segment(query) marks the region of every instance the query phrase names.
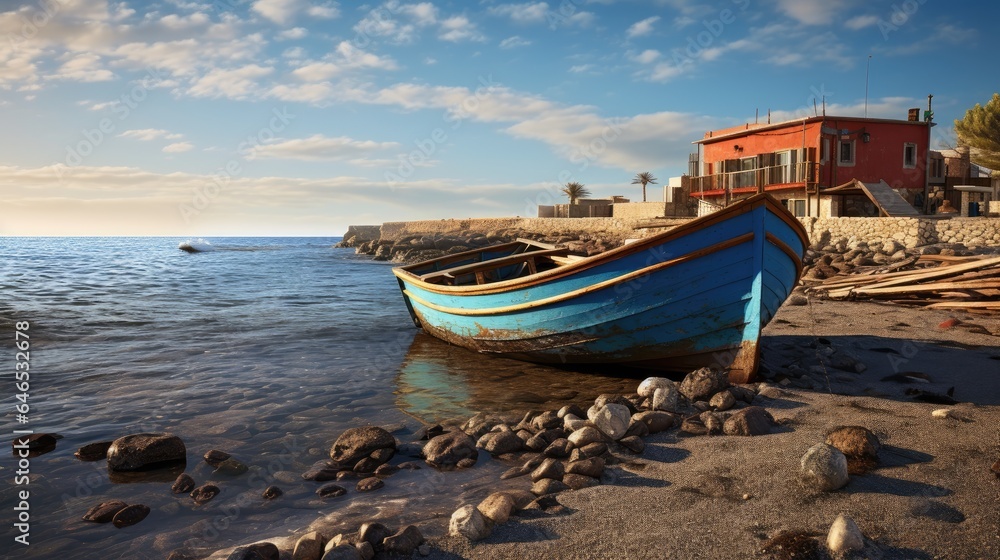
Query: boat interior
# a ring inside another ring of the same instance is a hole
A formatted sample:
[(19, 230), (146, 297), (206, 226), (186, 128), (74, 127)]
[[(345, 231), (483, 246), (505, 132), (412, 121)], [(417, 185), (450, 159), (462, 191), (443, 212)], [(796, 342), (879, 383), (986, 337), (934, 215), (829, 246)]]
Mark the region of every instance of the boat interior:
[(464, 252), (404, 267), (402, 268), (424, 282), (449, 286), (480, 285), (520, 278), (564, 266), (585, 258), (581, 255), (573, 254), (569, 249), (526, 239), (518, 239), (514, 242), (486, 247), (476, 250)]

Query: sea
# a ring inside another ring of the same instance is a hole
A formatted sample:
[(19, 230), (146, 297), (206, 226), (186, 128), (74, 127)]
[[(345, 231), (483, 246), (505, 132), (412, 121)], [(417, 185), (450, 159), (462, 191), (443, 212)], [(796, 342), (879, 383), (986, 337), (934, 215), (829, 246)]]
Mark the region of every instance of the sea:
[[(401, 444), (414, 442), (421, 427), (439, 423), (452, 427), (479, 412), (510, 415), (590, 402), (601, 393), (633, 391), (639, 380), (613, 372), (582, 372), (478, 355), (433, 339), (413, 326), (388, 263), (375, 261), (350, 249), (333, 248), (340, 238), (0, 237), (0, 430), (12, 444), (24, 432), (55, 434), (56, 449), (21, 461), (10, 447), (0, 455), (0, 525), (4, 526), (1, 558), (165, 558), (175, 550), (197, 557), (222, 557), (233, 547), (269, 539), (287, 551), (310, 528), (329, 534), (354, 531), (364, 521), (380, 521), (393, 528), (415, 523), (428, 537), (445, 533), (451, 512), (502, 487), (529, 488), (529, 479), (499, 480), (499, 474), (514, 464), (482, 453), (475, 468), (443, 473), (427, 466), (389, 476), (383, 489), (361, 494), (346, 480), (347, 495), (324, 500), (315, 493), (324, 484), (301, 479), (302, 473), (326, 458), (335, 439), (351, 426), (378, 425), (390, 430)], [(106, 461), (82, 461), (73, 454), (83, 445), (146, 432), (177, 434), (187, 447), (187, 463), (180, 467), (128, 476), (108, 472)], [(149, 506), (150, 514), (138, 524), (122, 528), (81, 520), (89, 508), (111, 499)], [(170, 486), (181, 471), (222, 490), (214, 500), (197, 506), (187, 494), (173, 494)], [(201, 457), (211, 449), (226, 451), (250, 469), (237, 477), (218, 474)], [(278, 499), (263, 500), (261, 492), (274, 484), (284, 492)], [(420, 460), (398, 454), (392, 462)], [(182, 243), (198, 252), (181, 251)]]

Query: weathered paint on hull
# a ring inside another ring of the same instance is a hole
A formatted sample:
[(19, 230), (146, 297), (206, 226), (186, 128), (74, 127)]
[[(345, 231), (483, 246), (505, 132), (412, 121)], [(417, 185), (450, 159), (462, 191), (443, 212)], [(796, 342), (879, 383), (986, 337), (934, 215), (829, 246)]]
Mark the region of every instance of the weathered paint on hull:
[(643, 240), (639, 247), (622, 248), (565, 267), (562, 271), (491, 285), (455, 288), (427, 285), (401, 269), (394, 270), (416, 323), (434, 336), (474, 351), (537, 362), (572, 364), (615, 364), (671, 370), (687, 370), (704, 365), (730, 369), (730, 377), (737, 381), (751, 380), (757, 368), (759, 333), (794, 288), (801, 270), (800, 258), (806, 247), (804, 230), (786, 211), (768, 198), (755, 197), (748, 202), (721, 211), (719, 216), (702, 218), (666, 234)]

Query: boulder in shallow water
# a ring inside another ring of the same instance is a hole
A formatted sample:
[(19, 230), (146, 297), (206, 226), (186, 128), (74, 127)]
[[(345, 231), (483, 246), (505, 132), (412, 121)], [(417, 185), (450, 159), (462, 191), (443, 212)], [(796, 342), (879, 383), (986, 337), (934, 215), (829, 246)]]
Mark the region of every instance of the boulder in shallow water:
[(190, 493), (195, 488), (196, 484), (193, 478), (186, 473), (183, 473), (178, 476), (171, 487), (172, 492), (176, 494)]
[(167, 433), (140, 433), (129, 435), (119, 438), (112, 443), (107, 452), (108, 465), (111, 470), (118, 471), (135, 471), (153, 468), (186, 461), (186, 448), (180, 437)]
[[(366, 426), (348, 429), (339, 436), (331, 448), (330, 454), (331, 459), (341, 465), (352, 468), (361, 460), (367, 458), (373, 458), (383, 463), (388, 461), (394, 453), (396, 448), (395, 438), (388, 431), (376, 426)], [(371, 470), (378, 466), (374, 465)]]
[(85, 445), (79, 448), (75, 454), (76, 457), (82, 461), (94, 461), (106, 459), (108, 450), (113, 442), (109, 441), (98, 442)]
[(452, 468), (456, 467), (463, 468), (474, 465), (479, 456), (473, 439), (463, 432), (455, 431), (437, 436), (428, 441), (423, 450), (426, 462), (432, 466), (440, 468)]
[(138, 523), (147, 517), (150, 512), (150, 508), (142, 504), (135, 504), (126, 507), (117, 512), (114, 516), (112, 520), (113, 525), (118, 528), (124, 528)]
[(116, 514), (127, 507), (129, 505), (123, 501), (117, 500), (102, 502), (102, 503), (89, 509), (83, 517), (84, 521), (99, 523), (106, 523), (111, 522)]
[(211, 484), (205, 484), (193, 490), (190, 494), (190, 496), (196, 504), (201, 505), (213, 499), (221, 491), (219, 487)]

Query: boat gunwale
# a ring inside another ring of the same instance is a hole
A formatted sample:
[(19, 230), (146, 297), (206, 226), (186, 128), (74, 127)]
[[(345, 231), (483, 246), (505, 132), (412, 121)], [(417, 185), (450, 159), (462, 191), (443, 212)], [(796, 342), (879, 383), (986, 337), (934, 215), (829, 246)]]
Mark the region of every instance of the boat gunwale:
[(545, 298), (508, 306), (489, 308), (462, 308), (442, 306), (425, 300), (407, 290), (403, 290), (405, 295), (421, 305), (442, 313), (463, 316), (479, 316), (498, 315), (533, 309), (566, 301), (614, 286), (656, 272), (702, 258), (713, 253), (753, 241), (756, 234), (749, 232), (742, 235), (686, 254), (679, 257), (647, 266), (601, 282)]
[[(751, 212), (763, 205), (793, 230), (802, 242), (803, 251), (809, 247), (808, 237), (801, 223), (785, 208), (767, 193), (759, 193), (736, 204), (677, 226), (668, 231), (553, 269), (528, 276), (489, 284), (457, 286), (447, 286), (423, 281), (409, 269), (425, 266), (439, 259), (432, 259), (392, 269), (393, 274), (403, 282), (430, 292), (451, 295), (489, 295), (520, 290), (566, 277), (628, 255), (634, 254), (712, 226), (744, 213)], [(479, 254), (490, 246), (452, 255), (452, 257)], [(797, 271), (801, 272), (801, 257), (796, 256)]]

